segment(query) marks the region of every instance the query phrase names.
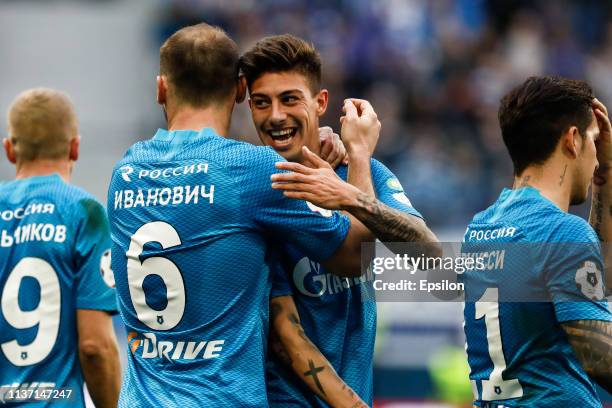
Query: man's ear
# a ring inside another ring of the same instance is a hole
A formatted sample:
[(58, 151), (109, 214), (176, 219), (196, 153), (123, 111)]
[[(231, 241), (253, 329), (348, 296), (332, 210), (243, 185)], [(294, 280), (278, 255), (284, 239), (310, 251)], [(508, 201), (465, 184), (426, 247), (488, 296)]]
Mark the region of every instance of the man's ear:
[(77, 161), (79, 156), (79, 152), (80, 142), (81, 138), (79, 134), (70, 140), (69, 153), (69, 159), (72, 161)]
[(167, 85), (165, 76), (159, 75), (157, 77), (157, 92), (156, 97), (157, 99), (157, 103), (161, 105), (165, 105), (166, 104), (167, 94)]
[(319, 117), (323, 115), (326, 111), (328, 104), (328, 90), (326, 89), (321, 89), (321, 91), (316, 95), (317, 107), (317, 114)]
[(3, 141), (3, 145), (5, 152), (6, 156), (10, 163), (15, 164), (16, 164), (16, 156), (12, 142), (8, 138), (4, 138)]
[(568, 153), (573, 159), (577, 158), (581, 150), (583, 141), (581, 136), (576, 126), (571, 126), (562, 136), (561, 141), (564, 151)]
[(242, 103), (245, 99), (246, 98), (247, 86), (246, 78), (242, 74), (238, 79), (237, 87), (236, 102), (237, 104)]

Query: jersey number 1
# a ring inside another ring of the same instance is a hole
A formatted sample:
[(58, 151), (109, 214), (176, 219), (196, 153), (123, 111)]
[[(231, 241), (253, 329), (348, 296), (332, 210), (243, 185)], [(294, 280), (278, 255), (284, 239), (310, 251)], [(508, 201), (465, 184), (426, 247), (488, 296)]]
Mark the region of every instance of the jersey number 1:
[[(503, 380), (503, 374), (506, 368), (506, 363), (503, 351), (499, 315), (498, 288), (488, 288), (480, 299), (475, 305), (475, 319), (485, 319), (488, 349), (489, 355), (493, 364), (493, 369), (488, 380), (482, 380), (482, 400), (487, 401), (493, 401), (521, 397), (523, 394), (523, 389), (518, 379), (513, 379)], [(482, 299), (488, 299), (484, 302)]]

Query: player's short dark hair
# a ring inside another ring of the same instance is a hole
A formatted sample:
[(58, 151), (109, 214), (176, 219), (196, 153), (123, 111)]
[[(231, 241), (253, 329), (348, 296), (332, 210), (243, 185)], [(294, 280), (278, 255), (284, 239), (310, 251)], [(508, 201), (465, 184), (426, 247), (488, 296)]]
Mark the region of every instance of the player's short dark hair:
[(576, 126), (583, 137), (585, 132), (592, 120), (592, 102), (594, 97), (591, 87), (583, 81), (557, 77), (543, 76), (545, 77), (530, 77), (522, 84), (512, 90), (501, 99), (498, 115), (503, 139), (513, 162), (515, 175), (520, 175), (530, 165), (543, 163), (552, 155), (563, 133), (567, 131), (571, 126)]
[(266, 73), (273, 73), (294, 71), (306, 76), (312, 94), (319, 92), (321, 85), (321, 61), (320, 56), (313, 45), (302, 39), (289, 34), (284, 34), (264, 38), (258, 42), (240, 58), (240, 69), (246, 79), (248, 87), (252, 86), (253, 82)]
[(203, 23), (180, 29), (167, 39), (160, 49), (160, 73), (167, 77), (175, 95), (181, 103), (186, 103), (195, 107), (201, 107), (206, 106), (213, 102), (225, 101), (235, 90), (238, 74), (239, 49), (234, 41), (228, 37), (222, 29)]

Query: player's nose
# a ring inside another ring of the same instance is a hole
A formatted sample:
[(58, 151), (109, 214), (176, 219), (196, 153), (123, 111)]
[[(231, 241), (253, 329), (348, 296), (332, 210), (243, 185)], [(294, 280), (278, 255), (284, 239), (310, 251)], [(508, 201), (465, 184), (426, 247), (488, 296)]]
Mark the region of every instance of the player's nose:
[(270, 117), (270, 121), (271, 121), (273, 125), (281, 123), (286, 120), (287, 116), (286, 112), (284, 110), (281, 105), (277, 102), (273, 102)]

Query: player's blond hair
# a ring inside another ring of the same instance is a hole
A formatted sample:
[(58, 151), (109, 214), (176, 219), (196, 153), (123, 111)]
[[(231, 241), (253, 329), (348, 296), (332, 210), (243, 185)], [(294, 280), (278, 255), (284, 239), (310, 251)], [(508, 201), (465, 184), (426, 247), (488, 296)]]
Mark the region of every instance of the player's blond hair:
[(39, 159), (49, 159), (54, 160), (63, 158), (68, 156), (71, 139), (77, 136), (77, 119), (74, 107), (69, 97), (64, 93), (56, 90), (44, 88), (26, 90), (15, 98), (8, 111), (8, 126), (9, 138), (13, 145), (18, 161), (31, 161)]

